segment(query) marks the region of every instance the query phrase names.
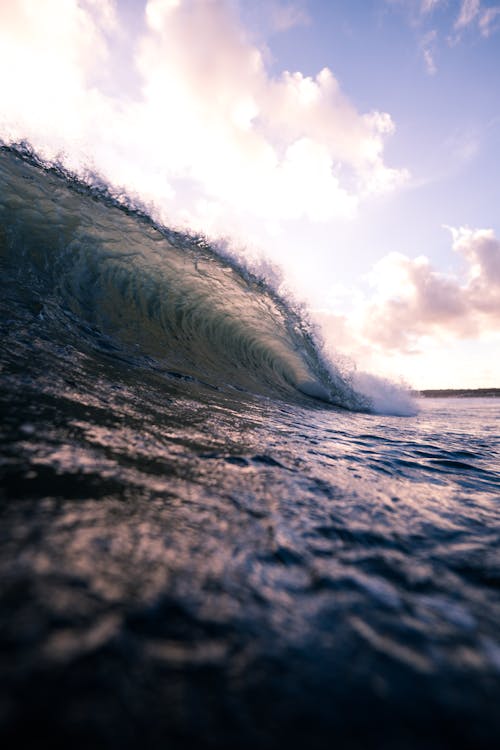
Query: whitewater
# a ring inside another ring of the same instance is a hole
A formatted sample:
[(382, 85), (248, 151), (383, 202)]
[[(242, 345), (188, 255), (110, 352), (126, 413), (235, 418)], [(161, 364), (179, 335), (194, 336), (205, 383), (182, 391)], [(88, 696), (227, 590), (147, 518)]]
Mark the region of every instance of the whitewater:
[(0, 734), (6, 747), (36, 738), (37, 747), (110, 748), (429, 748), (498, 747), (500, 684), (500, 401), (496, 399), (421, 399), (418, 412), (394, 402), (388, 410), (409, 415), (376, 414), (377, 402), (357, 387), (355, 378), (325, 355), (317, 333), (302, 309), (279, 294), (270, 282), (205, 239), (158, 224), (145, 210), (99, 181), (81, 179), (19, 146), (0, 148), (0, 470), (1, 474), (0, 561)]

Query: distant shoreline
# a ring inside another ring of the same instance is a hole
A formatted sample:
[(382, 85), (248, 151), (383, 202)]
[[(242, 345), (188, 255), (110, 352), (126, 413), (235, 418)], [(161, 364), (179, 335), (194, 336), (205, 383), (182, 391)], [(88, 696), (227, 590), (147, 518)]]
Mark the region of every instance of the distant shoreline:
[(417, 396), (421, 396), (429, 398), (436, 397), (477, 397), (500, 398), (500, 388), (480, 388), (476, 389), (428, 389), (412, 392)]

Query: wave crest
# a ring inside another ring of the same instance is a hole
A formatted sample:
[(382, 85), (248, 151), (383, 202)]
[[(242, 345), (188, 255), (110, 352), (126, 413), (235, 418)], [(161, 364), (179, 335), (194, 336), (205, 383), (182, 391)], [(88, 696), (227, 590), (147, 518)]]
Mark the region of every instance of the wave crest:
[(155, 358), (181, 374), (195, 377), (218, 387), (229, 387), (294, 399), (301, 394), (345, 408), (367, 410), (371, 404), (333, 367), (327, 367), (315, 342), (313, 333), (307, 321), (264, 281), (226, 256), (222, 257), (206, 239), (175, 231), (155, 223), (141, 206), (136, 206), (127, 196), (113, 194), (108, 186), (96, 179), (81, 180), (55, 164), (44, 164), (25, 146), (2, 146), (0, 153), (0, 194), (1, 253), (13, 284), (23, 280), (25, 293), (35, 295), (45, 306), (50, 301), (66, 316), (60, 327), (75, 321), (84, 323), (90, 330), (107, 336), (138, 353)]

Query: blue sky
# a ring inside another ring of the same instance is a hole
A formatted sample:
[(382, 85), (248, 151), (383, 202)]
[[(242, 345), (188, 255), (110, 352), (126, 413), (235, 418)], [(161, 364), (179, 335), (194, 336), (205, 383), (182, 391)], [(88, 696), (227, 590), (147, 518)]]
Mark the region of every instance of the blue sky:
[[(407, 168), (411, 174), (410, 183), (405, 189), (367, 209), (370, 226), (375, 233), (371, 255), (377, 257), (388, 241), (392, 249), (403, 249), (412, 253), (431, 252), (445, 267), (450, 261), (450, 247), (440, 225), (490, 226), (499, 232), (500, 102), (500, 33), (484, 38), (476, 28), (467, 29), (460, 40), (452, 44), (448, 39), (459, 14), (459, 0), (437, 4), (435, 12), (424, 18), (414, 17), (415, 3), (390, 3), (379, 0), (354, 0), (350, 2), (309, 2), (302, 5), (307, 14), (303, 24), (268, 39), (275, 72), (285, 69), (297, 69), (312, 76), (325, 65), (330, 67), (351, 99), (362, 112), (377, 109), (389, 112), (397, 128), (385, 146), (386, 159), (391, 165)], [(436, 71), (429, 75), (422, 53), (422, 41), (430, 30), (438, 33), (434, 54)]]
[(306, 300), (314, 319), (321, 325), (327, 350), (333, 358), (348, 356), (358, 368), (422, 387), (500, 387), (500, 85), (500, 4), (475, 0), (267, 0), (43, 0), (12, 0), (0, 6), (0, 63), (4, 78), (0, 115), (0, 135), (5, 140), (28, 138), (47, 158), (62, 157), (76, 171), (95, 168), (111, 183), (147, 201), (161, 220), (224, 238), (251, 265), (271, 258), (283, 271), (282, 291)]

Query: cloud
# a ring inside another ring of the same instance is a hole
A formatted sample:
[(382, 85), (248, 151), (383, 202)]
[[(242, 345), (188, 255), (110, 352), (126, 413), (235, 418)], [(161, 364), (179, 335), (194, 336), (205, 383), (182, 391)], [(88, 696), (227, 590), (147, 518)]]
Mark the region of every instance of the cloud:
[(462, 0), (459, 13), (454, 25), (454, 28), (458, 30), (466, 27), (470, 25), (478, 15), (480, 8), (480, 0)]
[[(347, 98), (332, 72), (327, 67), (314, 76), (286, 71), (276, 77), (268, 72), (262, 52), (251, 42), (236, 13), (236, 4), (223, 0), (150, 0), (144, 5), (145, 28), (133, 50), (134, 74), (139, 76), (139, 96), (113, 96), (99, 88), (99, 71), (113, 69), (113, 34), (119, 35), (119, 7), (109, 1), (85, 0), (16, 0), (0, 6), (0, 65), (9, 72), (0, 107), (3, 134), (28, 138), (49, 156), (63, 151), (72, 166), (91, 156), (94, 166), (112, 181), (156, 203), (164, 218), (194, 222), (199, 229), (229, 231), (239, 215), (277, 222), (303, 218), (314, 222), (353, 216), (361, 199), (396, 187), (408, 177), (403, 170), (392, 169), (384, 163), (384, 141), (395, 129), (389, 114), (379, 112), (360, 113)], [(302, 20), (297, 5), (271, 5), (288, 24)], [(215, 226), (200, 226), (210, 216)]]
[(290, 3), (284, 4), (276, 2), (267, 3), (272, 29), (276, 32), (283, 32), (298, 26), (302, 26), (310, 24), (311, 20), (305, 9), (296, 3)]
[(425, 19), (433, 14), (439, 8), (444, 8), (449, 0), (385, 0), (386, 4), (396, 9), (400, 9), (409, 20), (412, 26), (419, 26)]
[(433, 12), (438, 6), (443, 5), (444, 0), (421, 0), (420, 11), (422, 15), (426, 15)]
[(370, 276), (373, 292), (372, 298), (366, 305), (363, 327), (363, 335), (377, 346), (404, 352), (416, 351), (420, 340), (426, 337), (441, 339), (480, 337), (485, 334), (498, 332), (500, 328), (500, 242), (491, 230), (473, 230), (461, 228), (451, 229), (454, 251), (460, 255), (465, 263), (465, 270), (462, 276), (442, 274), (434, 268), (429, 260), (423, 256), (412, 259), (398, 253), (391, 253), (376, 264)]
[[(336, 285), (325, 307), (313, 309), (313, 317), (324, 333), (327, 355), (340, 364), (345, 372), (358, 368), (387, 376), (396, 372), (403, 373), (418, 387), (479, 387), (487, 384), (497, 387), (499, 374), (495, 346), (500, 354), (500, 242), (491, 229), (448, 228), (452, 238), (452, 248), (459, 258), (460, 272), (444, 275), (424, 256), (412, 258), (400, 253), (390, 253), (377, 262), (368, 275), (369, 292), (362, 292), (360, 288), (347, 289)], [(478, 367), (482, 362), (482, 369), (464, 367), (463, 346), (473, 346)]]
[(116, 29), (119, 23), (115, 0), (82, 0), (81, 5), (83, 8), (87, 7), (92, 12), (102, 28), (108, 31), (112, 31)]
[[(439, 48), (439, 39), (445, 39), (451, 48), (461, 42), (463, 35), (467, 32), (474, 31), (479, 32), (483, 38), (487, 38), (500, 30), (500, 5), (488, 7), (483, 7), (480, 0), (457, 0), (452, 4), (447, 0), (384, 0), (390, 7), (402, 9), (410, 26), (415, 29), (418, 46), (428, 74), (433, 75), (437, 74), (436, 55)], [(432, 21), (433, 28), (428, 28)]]
[(360, 199), (370, 193), (392, 188), (405, 177), (404, 173), (389, 169), (383, 162), (383, 140), (394, 128), (389, 115), (376, 112), (366, 114), (358, 113), (342, 91), (332, 72), (325, 68), (314, 77), (286, 71), (276, 78), (267, 73), (262, 53), (251, 44), (227, 3), (193, 1), (173, 4), (161, 0), (149, 0), (146, 11), (150, 24), (149, 33), (141, 40), (137, 62), (143, 77), (146, 106), (155, 110), (157, 120), (172, 129), (176, 120), (185, 134), (187, 122), (192, 136), (186, 141), (176, 132), (174, 149), (180, 169), (191, 173), (215, 199), (240, 203), (259, 215), (288, 218), (306, 217), (315, 220), (353, 214)]
[(478, 23), (481, 34), (485, 37), (489, 37), (500, 29), (500, 6), (485, 8), (479, 19)]
[(388, 5), (394, 8), (398, 8), (402, 10), (407, 22), (415, 31), (419, 50), (425, 65), (426, 72), (430, 75), (434, 75), (437, 73), (436, 54), (438, 47), (438, 32), (436, 28), (428, 28), (428, 25), (437, 10), (446, 7), (447, 0), (385, 0)]
[(457, 33), (450, 38), (451, 43), (457, 43), (461, 39), (461, 34), (465, 29), (476, 27), (482, 36), (487, 38), (500, 29), (500, 5), (485, 8), (481, 7), (481, 0), (462, 0), (459, 14), (454, 24), (454, 28)]
[(27, 138), (40, 148), (44, 146), (48, 152), (54, 153), (68, 145), (82, 143), (101, 119), (96, 117), (102, 108), (103, 98), (88, 82), (109, 62), (109, 51), (104, 32), (114, 24), (114, 6), (108, 2), (99, 4), (92, 2), (80, 3), (54, 0), (38, 3), (33, 0), (19, 0), (0, 4), (0, 68), (4, 71), (0, 104), (0, 137)]
[(421, 40), (420, 47), (428, 75), (435, 75), (437, 71), (437, 67), (435, 61), (435, 50), (437, 42), (437, 31), (434, 29), (426, 33)]

